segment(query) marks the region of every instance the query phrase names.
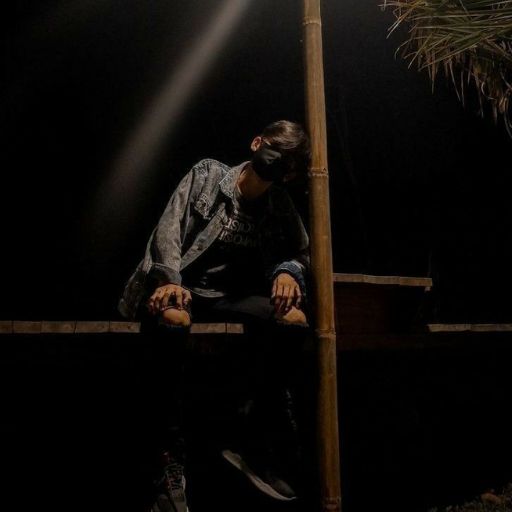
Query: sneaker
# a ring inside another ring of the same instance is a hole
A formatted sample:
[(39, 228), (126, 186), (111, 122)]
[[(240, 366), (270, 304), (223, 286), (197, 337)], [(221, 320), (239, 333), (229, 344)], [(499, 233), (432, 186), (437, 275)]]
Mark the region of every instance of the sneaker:
[(184, 474), (184, 465), (172, 457), (167, 451), (163, 456), (164, 468), (164, 474), (162, 478), (158, 483), (160, 491), (151, 509), (151, 512), (190, 512), (187, 506), (185, 490), (186, 482)]
[(244, 474), (251, 482), (255, 487), (268, 496), (274, 499), (282, 501), (291, 501), (297, 498), (295, 491), (283, 480), (276, 475), (269, 466), (260, 470), (256, 471), (257, 464), (253, 463), (252, 468), (240, 454), (227, 449), (222, 451), (223, 458)]

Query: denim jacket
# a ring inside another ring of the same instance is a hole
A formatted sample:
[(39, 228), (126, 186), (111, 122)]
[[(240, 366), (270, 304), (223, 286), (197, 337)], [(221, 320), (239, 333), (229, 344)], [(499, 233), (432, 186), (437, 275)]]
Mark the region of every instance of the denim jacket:
[[(118, 310), (126, 319), (135, 319), (142, 298), (146, 290), (147, 275), (151, 273), (151, 281), (161, 285), (171, 283), (181, 285), (181, 271), (193, 262), (215, 241), (227, 219), (226, 204), (233, 201), (234, 189), (240, 174), (248, 161), (232, 168), (211, 158), (200, 161), (185, 175), (172, 195), (157, 225), (151, 234), (146, 246), (145, 254), (128, 280), (118, 304)], [(282, 272), (290, 273), (300, 285), (302, 294), (306, 296), (306, 281), (309, 270), (309, 239), (301, 219), (286, 190), (272, 184), (267, 193), (268, 202), (259, 224), (259, 250), (269, 287), (275, 276)]]

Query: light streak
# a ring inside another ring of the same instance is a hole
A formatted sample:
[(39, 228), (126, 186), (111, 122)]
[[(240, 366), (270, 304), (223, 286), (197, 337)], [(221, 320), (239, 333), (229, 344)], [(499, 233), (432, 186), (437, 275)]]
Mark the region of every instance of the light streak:
[(140, 122), (129, 137), (124, 147), (116, 159), (105, 181), (99, 188), (94, 207), (95, 218), (99, 225), (108, 220), (123, 219), (123, 225), (118, 228), (127, 228), (127, 218), (134, 216), (135, 212), (136, 197), (142, 193), (145, 185), (151, 183), (152, 164), (166, 142), (170, 140), (172, 133), (178, 126), (183, 114), (198, 88), (232, 33), (239, 25), (240, 21), (252, 0), (224, 0), (205, 32), (184, 56), (180, 65), (170, 73), (163, 86), (144, 113)]

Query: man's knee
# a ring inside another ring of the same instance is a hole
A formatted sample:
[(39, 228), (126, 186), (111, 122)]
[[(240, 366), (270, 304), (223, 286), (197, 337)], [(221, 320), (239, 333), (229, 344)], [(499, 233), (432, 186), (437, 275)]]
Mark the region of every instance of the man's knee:
[(275, 319), (280, 322), (290, 325), (308, 326), (307, 318), (305, 314), (302, 310), (292, 306), (289, 311), (284, 314), (280, 313), (275, 313)]
[(162, 324), (172, 327), (189, 327), (191, 324), (191, 320), (189, 315), (187, 311), (174, 308), (168, 308), (160, 313), (162, 320)]

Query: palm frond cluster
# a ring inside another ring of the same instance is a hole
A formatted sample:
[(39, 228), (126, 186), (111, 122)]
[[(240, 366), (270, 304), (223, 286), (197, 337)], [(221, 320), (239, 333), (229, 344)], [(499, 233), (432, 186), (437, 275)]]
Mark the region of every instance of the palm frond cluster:
[(512, 92), (512, 0), (493, 1), (489, 0), (384, 0), (382, 7), (392, 7), (396, 20), (390, 28), (390, 34), (403, 23), (407, 23), (410, 27), (407, 40), (401, 44), (397, 50), (408, 61), (410, 66), (416, 63), (419, 69), (427, 69), (433, 85), (440, 68), (451, 79), (460, 100), (464, 103), (468, 84), (475, 84), (480, 106), (480, 114), (484, 115), (484, 103), (489, 103), (495, 120), (502, 114), (509, 134), (512, 136), (511, 109), (510, 99)]

